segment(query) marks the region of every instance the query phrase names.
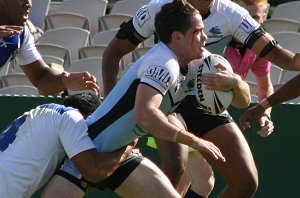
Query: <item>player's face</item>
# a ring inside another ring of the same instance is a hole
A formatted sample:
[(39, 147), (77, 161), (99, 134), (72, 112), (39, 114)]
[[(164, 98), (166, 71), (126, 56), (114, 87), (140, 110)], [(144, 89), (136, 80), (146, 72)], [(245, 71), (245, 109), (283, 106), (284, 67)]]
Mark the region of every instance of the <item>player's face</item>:
[(0, 0), (0, 24), (3, 25), (16, 25), (23, 26), (28, 19), (28, 17), (29, 11), (32, 6), (32, 0)]
[(185, 34), (185, 42), (186, 48), (185, 46), (186, 54), (191, 57), (189, 57), (191, 60), (201, 58), (203, 55), (204, 48), (207, 37), (204, 32), (204, 25), (200, 14), (198, 14), (193, 17), (192, 20), (192, 26)]
[(201, 15), (206, 14), (209, 10), (212, 4), (213, 0), (187, 0), (190, 4), (194, 6), (200, 13)]

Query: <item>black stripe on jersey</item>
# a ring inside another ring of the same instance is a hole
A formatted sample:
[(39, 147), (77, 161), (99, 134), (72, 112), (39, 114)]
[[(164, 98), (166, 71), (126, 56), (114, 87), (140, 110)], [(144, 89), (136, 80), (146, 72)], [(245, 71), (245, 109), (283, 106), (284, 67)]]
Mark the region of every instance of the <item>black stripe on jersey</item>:
[(120, 99), (112, 109), (104, 116), (88, 127), (88, 130), (89, 136), (92, 140), (99, 134), (107, 127), (113, 123), (114, 121), (118, 119), (123, 115), (132, 110), (134, 106), (136, 93), (137, 87), (140, 83), (140, 79), (136, 79), (129, 87), (125, 94)]

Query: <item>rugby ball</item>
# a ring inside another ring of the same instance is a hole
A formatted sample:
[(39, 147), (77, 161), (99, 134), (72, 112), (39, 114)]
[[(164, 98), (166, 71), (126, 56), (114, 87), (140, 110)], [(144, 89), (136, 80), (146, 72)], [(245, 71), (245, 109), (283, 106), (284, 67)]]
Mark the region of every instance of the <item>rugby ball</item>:
[(233, 97), (233, 91), (231, 90), (226, 91), (212, 90), (207, 90), (201, 81), (201, 77), (203, 73), (216, 73), (220, 71), (220, 69), (215, 67), (215, 65), (219, 64), (219, 63), (226, 67), (228, 71), (233, 72), (232, 68), (229, 62), (223, 57), (217, 54), (212, 54), (203, 60), (203, 61), (198, 67), (196, 77), (194, 81), (195, 92), (196, 98), (199, 104), (202, 108), (208, 112), (213, 115), (218, 115), (225, 111), (230, 105), (232, 101)]

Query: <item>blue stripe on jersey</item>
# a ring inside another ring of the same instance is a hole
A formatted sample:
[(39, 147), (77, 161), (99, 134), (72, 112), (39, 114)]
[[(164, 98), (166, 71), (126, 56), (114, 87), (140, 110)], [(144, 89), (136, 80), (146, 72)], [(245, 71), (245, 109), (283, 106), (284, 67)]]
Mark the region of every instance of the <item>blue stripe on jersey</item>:
[(19, 35), (13, 35), (5, 37), (0, 41), (0, 68), (6, 64), (6, 63), (14, 58), (15, 54), (17, 51), (17, 49), (19, 49), (23, 43), (24, 39), (24, 31)]
[(110, 125), (125, 114), (132, 110), (134, 106), (136, 93), (137, 88), (140, 82), (140, 79), (135, 79), (129, 87), (125, 94), (107, 114), (92, 124), (88, 127), (88, 132), (89, 136), (92, 140), (97, 137), (97, 135), (101, 133), (104, 129)]
[(0, 134), (0, 151), (4, 151), (8, 148), (9, 144), (13, 142), (15, 140), (16, 136), (16, 134), (20, 126), (25, 122), (27, 115), (23, 115), (12, 122), (5, 131)]
[(59, 113), (59, 114), (63, 114), (65, 112), (76, 108), (70, 107), (66, 107), (62, 105), (53, 103), (49, 103), (51, 104), (44, 104), (37, 107), (51, 109)]

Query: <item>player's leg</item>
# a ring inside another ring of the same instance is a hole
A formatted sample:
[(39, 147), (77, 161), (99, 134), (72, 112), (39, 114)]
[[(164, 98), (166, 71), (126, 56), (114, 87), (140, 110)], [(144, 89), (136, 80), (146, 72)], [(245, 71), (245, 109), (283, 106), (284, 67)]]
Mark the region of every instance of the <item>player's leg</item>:
[(138, 166), (134, 170), (122, 183), (119, 187), (115, 189), (116, 193), (125, 198), (141, 198), (139, 197), (148, 198), (160, 198), (164, 197), (173, 198), (179, 198), (180, 196), (177, 191), (176, 191), (167, 177), (154, 163), (146, 158), (144, 158)]
[(84, 196), (84, 191), (76, 185), (63, 177), (59, 175), (54, 175), (48, 184), (45, 188), (41, 196), (41, 198), (54, 198), (52, 197), (61, 198), (69, 198), (67, 197), (74, 198), (80, 198)]
[(200, 196), (197, 197), (208, 197), (214, 187), (215, 179), (214, 174), (212, 168), (208, 162), (206, 160), (199, 152), (195, 151), (189, 153), (188, 163), (187, 168), (191, 181), (192, 181), (191, 186), (189, 190), (186, 195), (186, 197), (190, 197), (189, 194), (193, 194), (195, 193)]
[(216, 161), (209, 156), (203, 154), (208, 161), (218, 170), (225, 179), (228, 185), (222, 193), (220, 197), (231, 197), (229, 198), (241, 197), (245, 198), (253, 196), (257, 188), (258, 184), (258, 175), (256, 167), (251, 151), (247, 142), (241, 131), (235, 123), (231, 122), (220, 126), (211, 130), (206, 134), (202, 137), (205, 139), (212, 142), (219, 148), (226, 159), (225, 163)]
[[(187, 164), (188, 154), (188, 147), (185, 145), (180, 144), (169, 141), (158, 139), (160, 138), (155, 138), (155, 140), (157, 147), (161, 160), (161, 169), (168, 177), (177, 191), (182, 195), (185, 193), (186, 189), (183, 188), (187, 185), (183, 184), (180, 184), (181, 179), (184, 172)], [(185, 128), (184, 124), (181, 123), (173, 114), (168, 116), (168, 120), (172, 123), (181, 128)]]

